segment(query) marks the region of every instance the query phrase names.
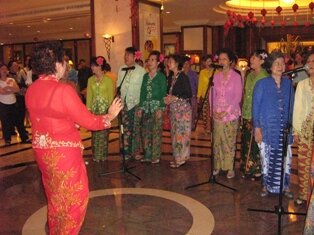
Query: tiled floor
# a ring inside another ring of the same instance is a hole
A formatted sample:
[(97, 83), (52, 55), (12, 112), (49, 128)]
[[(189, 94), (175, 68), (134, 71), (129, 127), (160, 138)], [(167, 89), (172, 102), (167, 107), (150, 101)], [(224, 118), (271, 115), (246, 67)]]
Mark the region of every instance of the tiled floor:
[[(118, 145), (118, 129), (113, 129), (110, 135), (110, 155), (105, 163), (96, 163), (91, 160), (90, 135), (86, 130), (81, 131), (84, 147), (84, 156), (89, 177), (91, 196), (85, 221), (80, 234), (88, 235), (99, 234), (117, 234), (144, 235), (161, 234), (166, 235), (187, 234), (200, 235), (204, 234), (231, 235), (247, 235), (257, 234), (263, 235), (276, 234), (278, 218), (276, 214), (249, 212), (247, 208), (273, 209), (279, 199), (275, 196), (260, 198), (259, 193), (261, 188), (260, 183), (241, 178), (238, 168), (240, 162), (236, 161), (236, 177), (230, 180), (226, 179), (226, 174), (222, 173), (217, 177), (217, 181), (236, 189), (236, 192), (212, 183), (186, 190), (185, 187), (208, 180), (210, 169), (210, 145), (209, 136), (202, 133), (202, 123), (200, 123), (197, 130), (192, 136), (191, 159), (187, 164), (177, 169), (170, 169), (169, 164), (171, 157), (170, 133), (165, 131), (163, 135), (162, 158), (160, 164), (153, 165), (132, 160), (127, 164), (136, 167), (130, 171), (142, 179), (140, 180), (127, 173), (118, 173), (99, 177), (99, 173), (103, 173), (121, 169), (121, 164)], [(46, 202), (39, 172), (34, 159), (31, 145), (25, 144), (14, 144), (8, 147), (3, 147), (3, 140), (0, 140), (0, 177), (1, 181), (0, 190), (0, 234), (21, 234), (24, 226), (24, 234), (39, 234), (45, 230), (45, 208)], [(304, 220), (304, 216), (282, 215), (282, 234), (302, 234)], [(284, 199), (283, 206), (285, 210), (304, 212), (304, 207), (296, 208), (291, 200)], [(294, 156), (293, 162), (292, 189), (296, 194), (297, 187), (296, 172), (295, 168), (296, 156)]]

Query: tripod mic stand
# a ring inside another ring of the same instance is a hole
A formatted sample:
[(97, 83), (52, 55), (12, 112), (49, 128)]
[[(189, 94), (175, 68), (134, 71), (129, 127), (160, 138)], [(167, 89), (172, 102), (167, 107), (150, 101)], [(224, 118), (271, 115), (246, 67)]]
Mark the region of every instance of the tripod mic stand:
[(210, 166), (210, 173), (209, 178), (207, 181), (199, 183), (186, 187), (185, 190), (203, 185), (208, 183), (217, 184), (223, 187), (230, 189), (234, 191), (238, 191), (237, 190), (233, 188), (228, 186), (221, 183), (216, 180), (216, 176), (213, 174), (214, 168), (214, 144), (213, 131), (214, 127), (213, 110), (214, 99), (213, 92), (214, 83), (213, 80), (216, 69), (215, 67), (213, 70), (212, 76), (210, 77), (208, 86), (206, 92), (205, 97), (208, 97), (208, 93), (210, 89), (211, 90), (210, 95), (211, 93), (211, 105), (210, 109), (211, 111), (210, 124), (211, 122), (210, 129), (211, 129), (210, 134), (211, 141)]
[(255, 209), (249, 208), (246, 210), (251, 211), (269, 213), (277, 214), (278, 219), (277, 224), (277, 235), (281, 235), (281, 221), (282, 215), (306, 215), (305, 213), (301, 213), (285, 211), (282, 204), (283, 202), (283, 189), (284, 171), (285, 169), (284, 164), (285, 160), (287, 157), (288, 144), (289, 144), (288, 138), (291, 130), (292, 125), (291, 124), (291, 117), (290, 110), (292, 105), (291, 104), (292, 91), (293, 87), (292, 86), (292, 81), (290, 84), (289, 100), (288, 105), (288, 122), (283, 131), (283, 149), (281, 154), (280, 179), (280, 186), (278, 200), (278, 204), (274, 206), (274, 210), (259, 209)]
[[(104, 173), (100, 173), (97, 175), (102, 176), (123, 172), (121, 173), (127, 173), (131, 175), (139, 180), (141, 180), (142, 179), (130, 171), (131, 169), (135, 168), (135, 166), (131, 167), (128, 167), (126, 163), (125, 151), (124, 134), (124, 129), (122, 120), (122, 116), (121, 111), (118, 115), (118, 120), (120, 131), (120, 142), (121, 140), (120, 149), (120, 153), (122, 153), (122, 167), (120, 170), (109, 172)], [(127, 69), (125, 69), (125, 73), (120, 85), (117, 89), (116, 97), (120, 97), (121, 95), (121, 88), (124, 81), (129, 70), (132, 70), (136, 68), (134, 66)]]

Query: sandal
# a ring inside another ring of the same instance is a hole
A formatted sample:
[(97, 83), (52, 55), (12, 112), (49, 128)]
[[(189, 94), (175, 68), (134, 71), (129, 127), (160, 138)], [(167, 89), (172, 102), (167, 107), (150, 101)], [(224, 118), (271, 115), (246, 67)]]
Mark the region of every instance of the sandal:
[(160, 161), (160, 159), (155, 159), (150, 162), (153, 164), (158, 164)]
[(261, 193), (260, 194), (261, 197), (265, 197), (269, 194), (266, 188), (263, 188)]
[(284, 196), (288, 198), (289, 199), (293, 199), (293, 193), (290, 191), (284, 191)]
[(306, 200), (304, 200), (298, 197), (294, 202), (295, 205), (300, 206), (305, 205), (306, 204)]
[(255, 174), (251, 176), (251, 181), (257, 181), (261, 179), (262, 174), (260, 173), (256, 174)]
[(186, 163), (186, 161), (178, 161), (180, 162), (175, 162), (172, 164), (170, 164), (170, 167), (173, 168), (178, 168)]

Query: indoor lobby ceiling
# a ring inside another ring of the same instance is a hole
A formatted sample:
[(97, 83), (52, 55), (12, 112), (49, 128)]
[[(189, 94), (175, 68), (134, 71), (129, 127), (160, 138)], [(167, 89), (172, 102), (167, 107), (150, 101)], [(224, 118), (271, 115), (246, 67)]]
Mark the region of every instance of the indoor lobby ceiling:
[[(90, 0), (82, 0), (78, 1), (72, 0), (0, 0), (0, 43), (8, 44), (24, 42), (33, 42), (39, 40), (84, 38), (90, 36), (91, 29), (90, 24)], [(149, 0), (152, 2), (159, 3), (163, 2), (164, 9), (163, 14), (163, 32), (180, 32), (181, 26), (200, 25), (223, 25), (227, 19), (226, 14), (218, 13), (225, 11), (228, 7), (223, 0)], [(112, 1), (112, 4), (119, 4), (119, 0), (102, 0), (105, 1)], [(269, 2), (272, 0), (254, 0), (258, 2)], [(279, 1), (271, 1), (277, 3)], [(292, 21), (294, 17), (290, 17)], [(311, 15), (312, 25), (313, 20)], [(302, 0), (296, 1), (301, 2)]]

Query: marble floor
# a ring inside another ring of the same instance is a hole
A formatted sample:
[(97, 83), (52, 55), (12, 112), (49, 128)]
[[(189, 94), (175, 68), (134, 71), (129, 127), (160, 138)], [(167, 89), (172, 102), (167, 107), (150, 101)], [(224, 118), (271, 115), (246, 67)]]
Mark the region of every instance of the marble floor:
[[(128, 166), (136, 167), (129, 171), (142, 179), (140, 180), (127, 172), (117, 173), (101, 176), (101, 174), (121, 169), (121, 158), (119, 152), (118, 130), (114, 127), (110, 133), (109, 158), (103, 163), (93, 163), (91, 156), (91, 145), (90, 132), (81, 129), (82, 140), (85, 147), (84, 158), (88, 173), (91, 193), (86, 218), (81, 230), (81, 235), (106, 234), (151, 235), (155, 234), (172, 235), (188, 234), (197, 235), (209, 234), (224, 235), (269, 235), (277, 233), (278, 214), (251, 212), (247, 208), (257, 208), (271, 210), (278, 204), (278, 196), (270, 196), (263, 198), (259, 196), (261, 185), (260, 181), (253, 181), (242, 178), (239, 169), (240, 139), (237, 145), (236, 164), (236, 177), (232, 179), (226, 179), (226, 173), (222, 172), (215, 180), (220, 183), (236, 189), (236, 192), (215, 183), (208, 183), (198, 187), (185, 190), (187, 186), (208, 181), (210, 172), (210, 137), (203, 132), (203, 126), (200, 122), (197, 129), (192, 135), (191, 158), (188, 163), (177, 169), (171, 169), (168, 164), (172, 159), (170, 134), (167, 130), (163, 132), (162, 156), (160, 164), (141, 163), (135, 160), (127, 161)], [(31, 234), (35, 235), (46, 234), (46, 202), (39, 172), (34, 157), (31, 145), (18, 143), (18, 137), (15, 137), (13, 146), (5, 147), (3, 139), (0, 140), (0, 177), (1, 181), (0, 190), (0, 235)], [(282, 234), (302, 234), (305, 216), (282, 215)], [(305, 212), (305, 207), (295, 207), (293, 201), (284, 198), (283, 205), (285, 211), (298, 212)], [(292, 168), (291, 190), (296, 194), (297, 186), (296, 156), (294, 153)]]

